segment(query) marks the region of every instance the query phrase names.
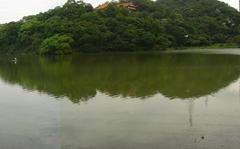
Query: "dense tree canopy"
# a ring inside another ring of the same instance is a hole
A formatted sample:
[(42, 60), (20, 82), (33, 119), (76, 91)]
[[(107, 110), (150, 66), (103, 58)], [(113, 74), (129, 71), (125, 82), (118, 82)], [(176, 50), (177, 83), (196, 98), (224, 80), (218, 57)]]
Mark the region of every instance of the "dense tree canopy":
[(126, 51), (149, 50), (163, 50), (167, 48), (174, 48), (192, 46), (205, 46), (220, 43), (240, 43), (240, 13), (226, 4), (215, 0), (159, 0), (155, 1), (147, 0), (131, 0), (137, 7), (137, 11), (131, 11), (126, 8), (117, 6), (118, 2), (112, 2), (105, 10), (96, 10), (89, 4), (82, 1), (68, 0), (65, 5), (34, 16), (28, 16), (17, 22), (13, 22), (6, 24), (0, 25), (0, 52), (5, 53), (22, 53), (59, 54), (63, 54), (75, 52), (112, 51)]

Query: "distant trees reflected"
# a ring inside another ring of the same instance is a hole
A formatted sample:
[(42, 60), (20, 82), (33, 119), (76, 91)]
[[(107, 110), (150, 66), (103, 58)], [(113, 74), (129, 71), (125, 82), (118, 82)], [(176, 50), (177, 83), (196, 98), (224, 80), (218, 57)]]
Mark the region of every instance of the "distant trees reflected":
[(72, 102), (77, 103), (81, 101), (86, 101), (96, 95), (97, 90), (110, 96), (118, 96), (136, 98), (145, 98), (159, 93), (171, 99), (177, 98), (186, 99), (190, 99), (212, 94), (225, 87), (239, 78), (240, 72), (240, 61), (239, 56), (227, 55), (218, 55), (178, 54), (97, 54), (90, 54), (86, 55), (81, 55), (65, 57), (56, 57), (48, 58), (29, 56), (20, 57), (17, 66), (8, 60), (0, 60), (0, 77), (7, 82), (11, 84), (19, 84), (24, 88), (30, 90), (35, 90), (49, 94), (56, 97), (67, 96)]

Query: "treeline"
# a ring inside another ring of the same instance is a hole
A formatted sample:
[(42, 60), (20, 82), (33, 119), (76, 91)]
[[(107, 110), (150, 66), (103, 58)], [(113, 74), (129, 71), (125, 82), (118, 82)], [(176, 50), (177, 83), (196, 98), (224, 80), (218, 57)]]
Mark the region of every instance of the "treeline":
[(0, 25), (0, 53), (26, 53), (49, 54), (66, 54), (74, 52), (116, 51), (162, 50), (172, 48), (202, 46), (206, 46), (216, 44), (229, 44), (231, 43), (240, 44), (240, 14), (238, 11), (224, 3), (216, 0), (159, 0), (155, 1), (147, 0), (131, 0), (137, 7), (136, 11), (131, 11), (127, 8), (119, 7), (115, 4), (120, 2), (112, 2), (105, 10), (96, 10), (89, 4), (82, 1), (69, 0), (61, 7), (57, 7), (47, 12), (32, 16), (25, 17), (21, 20), (17, 22), (13, 22), (6, 24)]

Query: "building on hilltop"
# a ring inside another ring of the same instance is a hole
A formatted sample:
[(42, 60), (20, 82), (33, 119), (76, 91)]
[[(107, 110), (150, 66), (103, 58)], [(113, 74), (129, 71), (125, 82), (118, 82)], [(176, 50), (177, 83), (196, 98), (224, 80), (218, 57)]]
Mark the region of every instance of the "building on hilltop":
[[(137, 9), (137, 7), (133, 2), (129, 1), (124, 1), (120, 2), (115, 4), (116, 3), (112, 3), (118, 7), (126, 8), (132, 11), (138, 10)], [(102, 10), (106, 9), (109, 5), (110, 3), (111, 5), (111, 3), (107, 1), (107, 2), (104, 3), (96, 7), (97, 10)]]
[(110, 2), (108, 2), (108, 1), (96, 7), (97, 10), (103, 10), (107, 8), (109, 6)]
[(125, 2), (117, 4), (118, 7), (128, 8), (130, 10), (134, 10), (132, 11), (137, 10), (137, 7), (134, 3), (130, 2)]

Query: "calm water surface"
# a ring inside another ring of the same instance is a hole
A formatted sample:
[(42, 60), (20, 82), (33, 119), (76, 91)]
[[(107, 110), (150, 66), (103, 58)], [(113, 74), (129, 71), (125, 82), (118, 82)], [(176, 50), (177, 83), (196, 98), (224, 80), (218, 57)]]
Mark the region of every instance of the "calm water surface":
[(94, 54), (64, 57), (45, 58), (26, 56), (19, 57), (16, 65), (11, 61), (11, 57), (0, 57), (0, 149), (196, 149), (239, 149), (240, 141), (240, 55), (222, 53), (218, 55), (214, 52), (204, 53), (193, 52), (195, 53), (136, 54)]

